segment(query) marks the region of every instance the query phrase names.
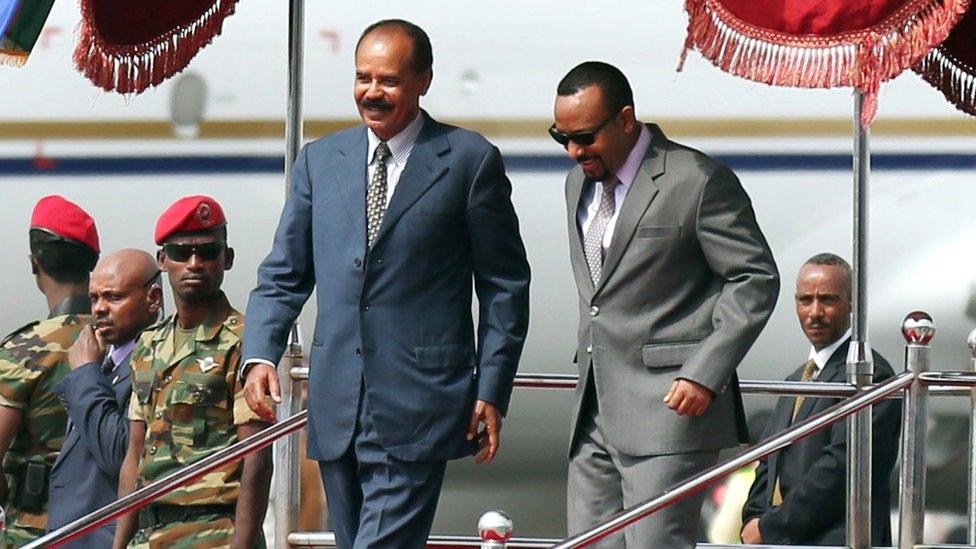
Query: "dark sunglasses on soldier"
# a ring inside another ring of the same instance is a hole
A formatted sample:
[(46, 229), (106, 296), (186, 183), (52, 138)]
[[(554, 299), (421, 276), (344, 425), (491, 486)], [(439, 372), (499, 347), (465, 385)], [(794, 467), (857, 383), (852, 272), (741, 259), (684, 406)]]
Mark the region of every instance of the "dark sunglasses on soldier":
[(191, 256), (196, 255), (203, 261), (212, 261), (217, 259), (226, 246), (226, 242), (209, 242), (200, 244), (188, 244), (168, 243), (161, 245), (168, 258), (177, 262), (185, 262), (189, 260)]
[(548, 130), (551, 137), (558, 143), (564, 147), (568, 147), (569, 143), (573, 142), (581, 146), (587, 146), (591, 145), (595, 142), (597, 134), (610, 122), (616, 117), (615, 115), (608, 118), (591, 130), (569, 133), (562, 132), (556, 129), (555, 122)]

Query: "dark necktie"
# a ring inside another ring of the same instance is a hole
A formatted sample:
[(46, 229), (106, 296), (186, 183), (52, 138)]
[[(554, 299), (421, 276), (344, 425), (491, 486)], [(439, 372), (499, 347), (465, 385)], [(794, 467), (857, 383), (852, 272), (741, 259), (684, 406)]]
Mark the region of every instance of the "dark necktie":
[(104, 360), (101, 367), (102, 372), (107, 378), (113, 372), (116, 366), (116, 365), (110, 354)]
[(390, 149), (386, 143), (380, 143), (377, 147), (374, 154), (376, 167), (368, 188), (366, 204), (367, 222), (367, 247), (371, 248), (378, 234), (387, 206), (387, 170), (386, 161), (391, 155)]
[(615, 210), (615, 190), (620, 181), (614, 176), (610, 176), (607, 180), (602, 182), (602, 190), (599, 207), (584, 236), (584, 252), (594, 286), (597, 286), (600, 280), (603, 266), (603, 242), (606, 230)]

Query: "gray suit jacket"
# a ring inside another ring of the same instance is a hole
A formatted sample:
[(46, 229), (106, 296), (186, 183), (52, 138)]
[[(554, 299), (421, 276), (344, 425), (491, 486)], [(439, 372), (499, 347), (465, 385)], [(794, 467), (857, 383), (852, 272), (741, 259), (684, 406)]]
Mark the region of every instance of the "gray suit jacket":
[[(778, 273), (768, 245), (757, 224), (750, 201), (732, 171), (703, 154), (670, 141), (655, 124), (647, 124), (653, 139), (620, 210), (599, 285), (594, 287), (586, 264), (576, 214), (587, 184), (579, 166), (567, 176), (566, 191), (571, 261), (578, 289), (580, 312), (577, 359), (581, 379), (573, 421), (576, 430), (585, 384), (592, 370), (604, 434), (617, 450), (633, 457), (721, 449), (748, 440), (735, 369), (764, 326), (775, 305), (779, 287)], [(676, 378), (684, 378), (708, 387), (717, 396), (702, 417), (681, 417), (661, 401)]]
[[(128, 424), (127, 411), (131, 390), (129, 356), (118, 367), (111, 379), (102, 374), (100, 363), (87, 364), (71, 372), (55, 386), (55, 390), (66, 397), (67, 410), (73, 426), (67, 435), (51, 473), (49, 500), (48, 530), (53, 530), (116, 500), (118, 489), (119, 474), (128, 444)], [(73, 548), (99, 548), (110, 547), (114, 536), (115, 526), (113, 522), (65, 546)]]

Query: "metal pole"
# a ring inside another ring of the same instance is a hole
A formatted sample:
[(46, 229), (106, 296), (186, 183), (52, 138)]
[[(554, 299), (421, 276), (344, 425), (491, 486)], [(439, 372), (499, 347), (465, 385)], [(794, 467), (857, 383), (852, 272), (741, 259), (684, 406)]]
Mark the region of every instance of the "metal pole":
[(270, 445), (277, 439), (302, 429), (307, 424), (307, 412), (303, 411), (266, 428), (248, 438), (235, 443), (195, 462), (155, 482), (137, 490), (101, 508), (71, 522), (23, 546), (23, 549), (38, 549), (42, 547), (56, 547), (77, 539), (123, 515), (140, 508), (206, 474), (239, 460)]
[(689, 496), (750, 463), (788, 446), (794, 442), (841, 420), (895, 392), (912, 385), (913, 375), (909, 373), (902, 373), (852, 397), (836, 404), (816, 415), (796, 424), (725, 462), (716, 465), (666, 490), (656, 497), (617, 513), (589, 530), (575, 535), (555, 545), (552, 549), (565, 549), (585, 547), (609, 536), (665, 507)]
[[(289, 196), (292, 170), (303, 141), (303, 109), (304, 0), (291, 0), (289, 6), (288, 59), (289, 71), (287, 109), (285, 125), (285, 198)], [(297, 529), (300, 502), (299, 485), (299, 450), (297, 437), (290, 437), (276, 442), (278, 473), (275, 477), (275, 548), (282, 549), (289, 547), (288, 535)], [(282, 401), (278, 413), (279, 417), (289, 417), (300, 410), (301, 389), (300, 382), (288, 375), (280, 384)], [(301, 333), (297, 320), (291, 328), (287, 347), (290, 367), (301, 366), (302, 352)]]
[[(854, 105), (854, 143), (853, 230), (852, 323), (852, 335), (847, 360), (848, 381), (860, 390), (870, 385), (873, 378), (873, 359), (867, 336), (867, 284), (868, 216), (868, 180), (870, 164), (867, 129), (860, 123), (864, 97), (862, 92), (856, 90)], [(847, 441), (847, 546), (853, 549), (868, 549), (871, 545), (870, 535), (871, 513), (871, 470), (872, 410), (869, 406), (848, 420)]]
[[(275, 549), (289, 548), (288, 535), (297, 530), (300, 504), (300, 463), (299, 436), (279, 439), (275, 443), (276, 462), (277, 466), (274, 478)], [(278, 417), (290, 417), (301, 410), (301, 381), (294, 379), (288, 374), (280, 385), (282, 402), (278, 407)], [(295, 322), (291, 330), (287, 346), (285, 363), (289, 365), (288, 372), (293, 367), (300, 366), (303, 356), (303, 348), (299, 323)]]
[(303, 51), (304, 29), (304, 0), (291, 0), (289, 11), (289, 47), (288, 54), (289, 72), (287, 114), (285, 125), (286, 151), (285, 160), (285, 182), (286, 198), (290, 190), (290, 181), (293, 165), (301, 147), (303, 136)]
[[(971, 407), (970, 411), (968, 467), (968, 491), (967, 496), (968, 506), (967, 510), (968, 516), (967, 544), (976, 545), (976, 387), (971, 387), (970, 391)], [(967, 342), (972, 355), (970, 366), (972, 371), (976, 372), (976, 328), (968, 335)]]
[(935, 333), (934, 323), (928, 314), (921, 312), (912, 312), (903, 321), (902, 331), (906, 341), (905, 370), (915, 376), (915, 381), (906, 393), (903, 402), (903, 424), (901, 446), (901, 460), (899, 481), (901, 498), (899, 536), (899, 547), (910, 548), (923, 542), (925, 481), (925, 439), (927, 424), (928, 387), (919, 380), (918, 376), (928, 371), (930, 358), (930, 342)]

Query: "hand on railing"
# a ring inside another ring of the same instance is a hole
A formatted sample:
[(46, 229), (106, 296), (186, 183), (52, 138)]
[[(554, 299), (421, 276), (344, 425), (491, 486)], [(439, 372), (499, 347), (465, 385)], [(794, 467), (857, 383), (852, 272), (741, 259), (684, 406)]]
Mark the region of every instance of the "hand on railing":
[(276, 404), (281, 404), (281, 392), (277, 370), (269, 364), (261, 362), (250, 366), (244, 386), (245, 399), (248, 406), (264, 421), (268, 423), (273, 423), (277, 421), (275, 409), (267, 401), (268, 394)]

